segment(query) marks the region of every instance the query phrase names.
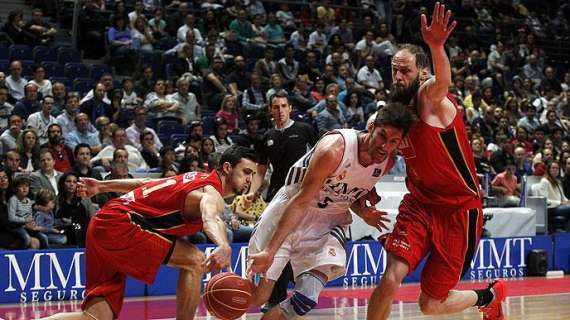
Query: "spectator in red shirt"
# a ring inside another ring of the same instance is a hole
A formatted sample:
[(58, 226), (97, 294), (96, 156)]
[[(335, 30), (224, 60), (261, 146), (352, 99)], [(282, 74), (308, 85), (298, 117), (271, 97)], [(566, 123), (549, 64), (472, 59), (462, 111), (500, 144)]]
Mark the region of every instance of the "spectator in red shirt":
[(505, 171), (499, 174), (493, 179), (492, 184), (492, 189), (498, 200), (498, 205), (502, 207), (509, 207), (518, 206), (520, 199), (520, 189), (518, 185), (518, 180), (515, 174), (516, 168), (515, 163), (511, 160), (507, 160)]
[(63, 172), (67, 172), (73, 167), (74, 163), (73, 151), (68, 147), (64, 144), (64, 140), (62, 134), (62, 129), (60, 125), (55, 123), (48, 126), (48, 142), (40, 147), (49, 149), (54, 159), (55, 164), (54, 167), (56, 171)]

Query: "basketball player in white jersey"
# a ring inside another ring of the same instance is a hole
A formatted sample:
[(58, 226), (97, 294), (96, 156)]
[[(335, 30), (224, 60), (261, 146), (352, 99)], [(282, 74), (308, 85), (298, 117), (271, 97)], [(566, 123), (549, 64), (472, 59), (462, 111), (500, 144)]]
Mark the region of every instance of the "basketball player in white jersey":
[(376, 119), (368, 127), (368, 132), (346, 129), (335, 130), (324, 135), (316, 145), (290, 168), (285, 185), (279, 190), (262, 215), (249, 242), (249, 272), (261, 273), (263, 278), (254, 293), (252, 304), (258, 306), (266, 302), (283, 269), (290, 260), (296, 282), (294, 295), (264, 314), (263, 319), (290, 319), (307, 314), (317, 303), (318, 297), (327, 282), (344, 274), (346, 265), (345, 238), (345, 229), (352, 221), (349, 207), (368, 224), (382, 230), (387, 219), (384, 212), (376, 211), (375, 206), (379, 199), (374, 186), (383, 175), (389, 171), (393, 164), (394, 154), (413, 121), (412, 116), (403, 105), (390, 103), (378, 112)]

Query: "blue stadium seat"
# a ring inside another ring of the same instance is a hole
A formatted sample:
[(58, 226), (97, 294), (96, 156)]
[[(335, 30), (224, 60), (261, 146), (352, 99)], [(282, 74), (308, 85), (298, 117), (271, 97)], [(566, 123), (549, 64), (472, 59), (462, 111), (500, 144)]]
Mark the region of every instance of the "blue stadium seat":
[(186, 127), (182, 125), (176, 121), (166, 120), (161, 120), (163, 121), (159, 121), (158, 126), (157, 133), (165, 134), (166, 135), (170, 138), (172, 134), (185, 134), (186, 132)]
[(185, 141), (188, 136), (188, 134), (184, 133), (175, 133), (170, 135), (170, 142), (173, 147), (177, 146)]
[(72, 89), (73, 83), (69, 78), (65, 77), (56, 77), (50, 76), (49, 79), (52, 83), (52, 84), (55, 82), (62, 82), (65, 86), (68, 91)]
[(9, 47), (8, 51), (9, 59), (10, 61), (17, 60), (33, 60), (33, 53), (32, 49), (28, 46), (26, 45), (13, 45)]
[(176, 75), (174, 73), (174, 65), (172, 64), (167, 64), (165, 70), (166, 75), (166, 79), (172, 79), (176, 77)]
[(81, 56), (79, 52), (79, 51), (73, 49), (68, 47), (60, 47), (58, 50), (57, 58), (58, 56), (58, 62), (63, 65), (70, 62), (80, 63), (81, 61)]
[(42, 65), (46, 72), (46, 77), (63, 77), (65, 76), (64, 67), (57, 62), (46, 61), (42, 63)]
[(3, 41), (1, 42), (0, 43), (0, 60), (9, 60), (8, 47), (9, 49), (8, 43)]
[(57, 60), (57, 52), (54, 50), (46, 46), (35, 46), (33, 50), (33, 54), (34, 60), (36, 63), (51, 62), (56, 62)]
[(215, 116), (204, 116), (203, 118), (203, 122), (204, 136), (208, 136), (214, 134), (215, 126)]
[(175, 63), (177, 59), (177, 55), (175, 53), (173, 54), (167, 54), (163, 55), (163, 63), (164, 65), (173, 64)]
[(9, 68), (10, 62), (7, 60), (1, 59), (0, 62), (0, 71), (5, 73), (7, 76), (9, 72)]
[(90, 78), (94, 80), (94, 81), (98, 81), (101, 77), (103, 74), (111, 72), (110, 71), (110, 67), (109, 69), (108, 65), (102, 64), (94, 64), (90, 66), (89, 75), (90, 73)]
[(81, 63), (66, 63), (65, 66), (65, 76), (72, 79), (79, 78), (89, 78), (89, 72), (88, 67)]
[(157, 133), (157, 135), (159, 139), (162, 143), (164, 146), (170, 145), (170, 136), (166, 134), (161, 133)]
[(79, 92), (83, 95), (90, 91), (93, 87), (95, 83), (92, 79), (88, 78), (78, 78), (73, 80), (73, 90)]
[(32, 78), (33, 76), (34, 69), (35, 63), (33, 60), (21, 60), (22, 66), (22, 76), (26, 78)]

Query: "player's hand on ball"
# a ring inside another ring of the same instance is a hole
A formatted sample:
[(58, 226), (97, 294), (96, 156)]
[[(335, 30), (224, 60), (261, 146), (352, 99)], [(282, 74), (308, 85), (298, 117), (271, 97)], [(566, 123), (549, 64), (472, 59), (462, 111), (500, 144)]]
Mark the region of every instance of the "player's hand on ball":
[(205, 267), (207, 272), (214, 270), (218, 271), (224, 268), (229, 267), (230, 263), (231, 251), (231, 247), (228, 245), (222, 245), (217, 247), (205, 261)]
[(388, 229), (385, 223), (390, 221), (386, 212), (377, 210), (372, 207), (368, 207), (364, 209), (360, 217), (369, 225), (375, 227), (378, 231), (382, 233), (383, 231)]
[(249, 262), (249, 267), (247, 271), (248, 278), (250, 277), (255, 273), (259, 273), (264, 275), (272, 264), (274, 256), (265, 251), (260, 252), (255, 254), (250, 254), (248, 258)]
[(99, 181), (93, 178), (81, 177), (78, 182), (77, 184), (77, 188), (76, 192), (79, 197), (86, 198), (90, 198), (99, 193), (100, 192), (99, 187)]

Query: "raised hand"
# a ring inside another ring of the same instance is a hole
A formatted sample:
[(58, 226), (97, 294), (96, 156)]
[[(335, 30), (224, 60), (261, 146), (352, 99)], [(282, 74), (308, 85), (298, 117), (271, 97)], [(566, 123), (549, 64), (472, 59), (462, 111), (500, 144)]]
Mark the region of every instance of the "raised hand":
[(450, 19), (452, 14), (451, 10), (445, 11), (445, 5), (442, 5), (438, 2), (436, 2), (432, 15), (431, 24), (428, 28), (427, 23), (427, 18), (425, 14), (422, 14), (421, 19), (421, 31), (423, 39), (430, 48), (440, 47), (444, 45), (447, 39), (457, 25), (457, 21), (452, 21), (450, 25)]
[(100, 192), (99, 187), (99, 181), (93, 178), (81, 177), (78, 182), (77, 184), (77, 188), (76, 192), (79, 197), (86, 198), (90, 198), (99, 193)]

